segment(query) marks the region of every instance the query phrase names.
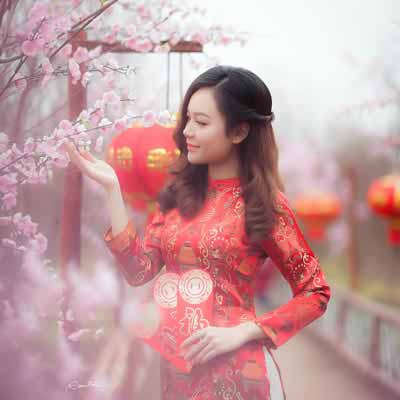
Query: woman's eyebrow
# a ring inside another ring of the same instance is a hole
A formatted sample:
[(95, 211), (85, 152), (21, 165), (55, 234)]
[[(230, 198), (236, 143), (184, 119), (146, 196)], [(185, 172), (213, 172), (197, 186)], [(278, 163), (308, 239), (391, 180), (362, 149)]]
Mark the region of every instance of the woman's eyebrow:
[[(201, 115), (206, 117), (209, 118), (211, 117), (207, 114), (200, 112), (193, 112), (193, 115), (197, 116)], [(190, 112), (188, 109), (188, 113), (190, 114)]]

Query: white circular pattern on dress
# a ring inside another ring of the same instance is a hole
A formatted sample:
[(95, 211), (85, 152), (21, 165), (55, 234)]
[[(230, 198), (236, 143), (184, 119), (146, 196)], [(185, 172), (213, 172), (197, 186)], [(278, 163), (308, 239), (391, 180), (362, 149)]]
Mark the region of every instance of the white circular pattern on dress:
[(192, 270), (185, 272), (181, 277), (179, 281), (179, 291), (183, 299), (190, 304), (199, 304), (207, 300), (211, 293), (212, 293), (213, 285), (212, 279), (209, 274), (205, 271), (198, 269), (192, 269)]
[(166, 308), (173, 308), (177, 306), (177, 295), (179, 276), (178, 274), (171, 272), (161, 274), (155, 283), (153, 290), (153, 294), (156, 301), (161, 307)]

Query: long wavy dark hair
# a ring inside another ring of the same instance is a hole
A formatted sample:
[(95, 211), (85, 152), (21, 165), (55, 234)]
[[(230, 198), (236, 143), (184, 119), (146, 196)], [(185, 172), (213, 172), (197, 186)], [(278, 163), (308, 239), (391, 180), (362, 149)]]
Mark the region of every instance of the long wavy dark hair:
[(208, 164), (190, 164), (187, 157), (188, 151), (183, 131), (187, 123), (187, 109), (191, 96), (198, 90), (205, 87), (212, 88), (219, 112), (224, 116), (227, 136), (231, 135), (240, 123), (247, 122), (250, 128), (247, 137), (237, 145), (240, 164), (240, 179), (245, 206), (245, 231), (250, 243), (257, 244), (269, 234), (276, 217), (279, 212), (276, 206), (276, 195), (278, 190), (284, 191), (284, 187), (278, 171), (278, 151), (271, 122), (275, 118), (272, 109), (272, 98), (269, 90), (265, 83), (255, 74), (247, 69), (229, 66), (217, 66), (209, 69), (196, 78), (189, 87), (181, 104), (180, 115), (174, 134), (174, 140), (180, 152), (180, 156), (170, 168), (170, 172), (174, 177), (159, 194), (158, 199), (161, 211), (166, 212), (173, 208), (177, 208), (181, 215), (186, 218), (193, 217), (202, 207), (206, 198), (208, 185)]

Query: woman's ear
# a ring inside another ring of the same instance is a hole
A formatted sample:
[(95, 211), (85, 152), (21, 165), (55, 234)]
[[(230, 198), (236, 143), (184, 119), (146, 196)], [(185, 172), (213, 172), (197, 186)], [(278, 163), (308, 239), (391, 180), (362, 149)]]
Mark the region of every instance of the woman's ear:
[(232, 142), (235, 144), (239, 144), (241, 142), (248, 136), (250, 128), (249, 124), (246, 122), (242, 122), (244, 123), (240, 123), (236, 129), (235, 133), (232, 138)]

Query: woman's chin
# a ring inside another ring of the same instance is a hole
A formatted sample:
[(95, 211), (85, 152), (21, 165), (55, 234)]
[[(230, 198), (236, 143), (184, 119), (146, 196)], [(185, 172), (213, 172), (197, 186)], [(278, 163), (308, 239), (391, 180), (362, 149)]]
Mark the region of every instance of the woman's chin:
[(195, 156), (193, 156), (189, 151), (187, 158), (190, 164), (204, 164), (204, 161), (203, 161), (199, 158)]

